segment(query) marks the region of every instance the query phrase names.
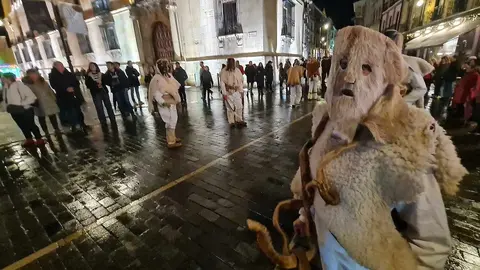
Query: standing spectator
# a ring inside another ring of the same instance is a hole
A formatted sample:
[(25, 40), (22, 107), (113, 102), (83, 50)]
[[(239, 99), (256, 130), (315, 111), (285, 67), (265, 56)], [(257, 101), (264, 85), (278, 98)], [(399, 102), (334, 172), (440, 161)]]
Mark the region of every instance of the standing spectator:
[(113, 94), (114, 98), (118, 102), (118, 106), (121, 112), (123, 118), (127, 118), (130, 114), (132, 116), (132, 120), (136, 120), (136, 116), (126, 94), (126, 90), (128, 87), (128, 79), (124, 72), (120, 68), (116, 68), (113, 62), (107, 62), (107, 66), (108, 70), (103, 77), (101, 81), (105, 80), (104, 84), (109, 86)]
[(55, 94), (51, 87), (39, 73), (37, 69), (29, 69), (26, 73), (27, 75), (24, 81), (26, 85), (30, 88), (37, 98), (38, 103), (34, 110), (35, 114), (38, 118), (41, 127), (45, 135), (49, 135), (46, 119), (48, 117), (57, 135), (61, 133), (57, 119), (57, 115), (59, 112), (59, 108), (58, 108)]
[(300, 64), (299, 60), (297, 58), (294, 62), (294, 66), (293, 67), (289, 69), (288, 77), (288, 81), (287, 83), (289, 86), (293, 88), (291, 94), (290, 98), (290, 102), (293, 109), (294, 108), (301, 103), (300, 102), (302, 94), (302, 89), (301, 78), (303, 77), (304, 69)]
[(249, 92), (250, 92), (253, 97), (253, 87), (255, 80), (256, 74), (256, 70), (251, 60), (249, 63), (247, 67), (245, 68), (245, 72), (247, 79), (247, 97)]
[(444, 77), (450, 65), (450, 60), (448, 56), (443, 56), (440, 61), (440, 64), (436, 67), (434, 77), (434, 83), (435, 87), (434, 92), (434, 96), (441, 96), (442, 89), (444, 85), (445, 81), (445, 77)]
[[(179, 62), (175, 62), (175, 70), (173, 70), (173, 77), (180, 83), (179, 92), (178, 90), (181, 100), (182, 105), (187, 103), (185, 87), (185, 83), (188, 78), (188, 76), (185, 70), (181, 67)], [(202, 99), (206, 100), (205, 99), (205, 89), (203, 89), (203, 94)], [(202, 79), (202, 75), (205, 71), (205, 67), (203, 67), (203, 70), (200, 76)]]
[[(140, 83), (138, 78), (140, 74), (137, 69), (136, 70), (133, 66), (132, 60), (127, 62), (127, 68), (126, 66), (125, 72), (128, 78), (128, 81), (131, 93), (131, 98), (133, 103), (135, 107), (145, 104), (141, 101), (139, 89)], [(135, 95), (137, 96), (138, 102), (138, 104), (135, 99)]]
[(270, 92), (273, 92), (273, 80), (274, 74), (273, 65), (272, 61), (268, 61), (268, 62), (265, 67), (266, 83), (266, 90)]
[(448, 60), (451, 60), (447, 69), (444, 74), (443, 78), (444, 82), (443, 83), (443, 87), (441, 95), (445, 100), (449, 101), (453, 93), (453, 85), (456, 80), (458, 73), (459, 75), (459, 70), (457, 67), (456, 59), (453, 58)]
[(58, 103), (61, 111), (64, 110), (71, 128), (72, 132), (76, 132), (79, 125), (85, 134), (87, 131), (87, 127), (84, 122), (84, 116), (80, 106), (84, 103), (83, 95), (79, 96), (79, 82), (74, 74), (65, 69), (64, 65), (60, 61), (55, 61), (49, 77), (50, 84), (55, 91)]
[[(149, 66), (148, 68), (148, 72), (145, 76), (144, 80), (148, 90), (150, 83), (152, 79), (155, 75), (156, 74), (155, 69), (153, 66)], [(153, 113), (159, 113), (158, 110), (157, 104), (155, 100), (153, 100)], [(147, 91), (147, 101), (148, 99), (149, 91)]]
[[(466, 123), (469, 120), (471, 115), (471, 105), (475, 100), (475, 109), (478, 113), (479, 104), (478, 108), (476, 102), (480, 104), (480, 93), (473, 90), (477, 88), (480, 92), (480, 87), (478, 86), (480, 78), (480, 73), (475, 67), (480, 65), (480, 61), (475, 57), (471, 57), (464, 66), (465, 70), (465, 74), (458, 83), (455, 88), (453, 97), (452, 106), (454, 109), (454, 114), (459, 118), (462, 114)], [(475, 120), (480, 120), (480, 117)]]
[[(33, 104), (36, 103), (36, 97), (29, 87), (18, 81), (13, 73), (4, 73), (2, 76), (2, 82), (4, 86), (3, 97), (4, 107), (11, 116), (23, 133), (26, 139), (22, 146), (28, 147), (36, 145), (40, 146), (45, 144), (45, 142), (42, 138), (39, 129), (36, 125), (34, 119), (34, 115)], [(34, 135), (36, 142), (32, 139)]]
[(157, 65), (160, 73), (154, 76), (149, 87), (149, 110), (153, 112), (153, 100), (155, 99), (158, 104), (160, 116), (165, 123), (166, 133), (167, 147), (171, 149), (177, 148), (182, 146), (180, 139), (176, 137), (176, 127), (178, 116), (176, 106), (181, 100), (178, 91), (180, 87), (180, 83), (176, 81), (172, 75), (168, 73), (168, 63), (165, 61), (160, 61)]
[(86, 87), (90, 90), (91, 94), (99, 120), (101, 124), (104, 129), (107, 125), (106, 118), (104, 110), (104, 105), (108, 115), (112, 126), (116, 127), (116, 121), (114, 112), (109, 98), (108, 91), (105, 85), (104, 78), (104, 74), (101, 73), (99, 68), (97, 64), (91, 61), (87, 74), (86, 81)]
[(286, 82), (287, 77), (287, 73), (285, 68), (284, 67), (282, 62), (280, 62), (279, 66), (278, 70), (279, 68), (279, 77), (280, 89), (284, 88), (283, 87), (283, 83)]
[(207, 96), (207, 100), (213, 99), (212, 95), (213, 93), (214, 92), (210, 89), (213, 87), (214, 82), (208, 66), (205, 66), (205, 69), (201, 77), (201, 81), (203, 88), (203, 93), (204, 97), (205, 95)]
[(236, 68), (239, 69), (243, 76), (244, 74), (245, 76), (245, 72), (244, 69), (242, 65), (241, 66), (238, 60), (236, 62)]
[(261, 97), (262, 96), (264, 95), (263, 88), (264, 90), (265, 80), (265, 70), (261, 61), (256, 69), (256, 75), (255, 79), (257, 84), (258, 93)]
[(322, 58), (321, 62), (322, 76), (322, 96), (324, 96), (324, 94), (326, 87), (326, 79), (329, 75), (330, 70), (331, 66), (331, 57), (330, 57), (327, 52)]
[(154, 68), (153, 66), (149, 66), (148, 69), (148, 71), (146, 75), (145, 76), (144, 80), (147, 87), (147, 89), (153, 77), (156, 73)]
[(201, 79), (201, 76), (204, 70), (205, 66), (203, 61), (200, 61), (200, 67), (198, 75), (198, 82), (200, 87), (202, 87), (200, 77)]

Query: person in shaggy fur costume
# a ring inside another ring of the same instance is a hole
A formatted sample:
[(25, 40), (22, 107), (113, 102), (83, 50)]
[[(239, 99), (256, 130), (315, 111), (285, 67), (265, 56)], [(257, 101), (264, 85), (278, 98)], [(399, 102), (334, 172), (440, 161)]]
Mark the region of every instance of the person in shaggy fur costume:
[[(467, 171), (461, 164), (453, 144), (441, 126), (424, 110), (407, 103), (401, 94), (404, 79), (408, 74), (409, 67), (395, 43), (383, 34), (361, 26), (342, 28), (337, 34), (326, 95), (326, 103), (319, 103), (313, 112), (312, 137), (300, 152), (300, 166), (290, 186), (295, 198), (280, 203), (274, 211), (274, 226), (283, 236), (283, 249), (281, 254), (274, 250), (267, 230), (261, 223), (247, 219), (249, 229), (256, 232), (260, 249), (275, 263), (285, 269), (310, 269), (310, 261), (319, 252), (324, 269), (443, 269), (452, 246), (441, 190), (447, 195), (453, 195), (457, 192), (459, 183)], [(285, 233), (281, 230), (278, 220), (279, 211), (286, 209), (300, 209), (300, 217), (294, 222), (295, 234), (308, 236), (311, 242), (307, 251), (303, 252), (289, 244)]]

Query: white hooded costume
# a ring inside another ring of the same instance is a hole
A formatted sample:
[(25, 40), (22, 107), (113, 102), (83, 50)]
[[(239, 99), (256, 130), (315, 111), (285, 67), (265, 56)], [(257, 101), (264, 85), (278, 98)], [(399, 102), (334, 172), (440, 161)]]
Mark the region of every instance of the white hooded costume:
[(157, 100), (158, 106), (158, 110), (161, 117), (165, 124), (166, 131), (167, 135), (167, 143), (170, 145), (176, 144), (177, 140), (175, 133), (176, 123), (177, 125), (178, 116), (176, 106), (180, 101), (180, 97), (178, 91), (180, 84), (170, 73), (166, 76), (160, 74), (156, 74), (152, 79), (149, 86), (149, 109), (151, 113), (153, 110), (153, 99)]
[(232, 71), (228, 71), (225, 67), (220, 74), (220, 85), (222, 93), (226, 98), (227, 117), (229, 124), (233, 124), (243, 122), (243, 107), (242, 103), (243, 87), (243, 78), (242, 74), (238, 68), (236, 68)]

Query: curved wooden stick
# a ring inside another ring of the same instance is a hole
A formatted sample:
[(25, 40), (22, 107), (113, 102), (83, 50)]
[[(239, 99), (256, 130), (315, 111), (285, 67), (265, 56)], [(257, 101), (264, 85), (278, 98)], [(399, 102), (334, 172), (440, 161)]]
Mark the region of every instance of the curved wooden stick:
[(257, 242), (260, 249), (273, 263), (279, 266), (283, 269), (293, 269), (297, 267), (297, 259), (294, 254), (286, 255), (282, 255), (275, 251), (274, 247), (273, 247), (271, 238), (269, 233), (265, 226), (253, 220), (247, 219), (247, 225), (250, 230), (256, 232), (257, 238)]
[(290, 199), (290, 200), (283, 201), (277, 204), (277, 205), (274, 211), (273, 218), (272, 216), (273, 225), (280, 234), (282, 237), (283, 244), (282, 251), (283, 254), (286, 255), (290, 254), (289, 247), (289, 241), (286, 234), (281, 227), (279, 223), (279, 214), (280, 210), (299, 210), (303, 205), (303, 201), (301, 200)]

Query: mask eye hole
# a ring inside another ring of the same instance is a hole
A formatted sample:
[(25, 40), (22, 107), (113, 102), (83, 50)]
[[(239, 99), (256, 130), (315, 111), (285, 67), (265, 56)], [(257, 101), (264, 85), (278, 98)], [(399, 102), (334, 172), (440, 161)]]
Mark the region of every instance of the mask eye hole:
[(372, 71), (372, 70), (371, 66), (367, 64), (363, 64), (362, 67), (363, 74), (366, 76), (367, 75), (371, 73)]
[(339, 65), (340, 63), (340, 67), (344, 70), (348, 67), (348, 60), (344, 58), (345, 59), (341, 59)]

